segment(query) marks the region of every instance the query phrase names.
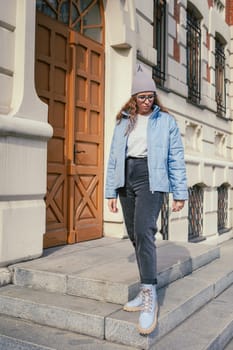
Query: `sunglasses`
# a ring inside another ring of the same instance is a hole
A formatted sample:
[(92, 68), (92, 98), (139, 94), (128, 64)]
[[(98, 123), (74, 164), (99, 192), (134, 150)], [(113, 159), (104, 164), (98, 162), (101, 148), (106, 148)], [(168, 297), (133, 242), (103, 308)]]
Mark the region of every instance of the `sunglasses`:
[(154, 97), (155, 99), (155, 94), (150, 94), (152, 95), (138, 95), (137, 98), (140, 102), (145, 102), (147, 99), (149, 102), (153, 101)]

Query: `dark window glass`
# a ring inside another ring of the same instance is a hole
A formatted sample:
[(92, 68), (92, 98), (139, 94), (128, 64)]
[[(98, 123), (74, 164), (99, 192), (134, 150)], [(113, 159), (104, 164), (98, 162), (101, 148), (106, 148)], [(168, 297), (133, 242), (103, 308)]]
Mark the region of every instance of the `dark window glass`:
[(200, 21), (195, 15), (192, 11), (188, 10), (187, 13), (187, 74), (188, 96), (188, 100), (196, 104), (200, 104), (201, 93), (200, 89), (201, 83), (201, 37)]
[(160, 233), (161, 233), (164, 240), (168, 240), (169, 238), (169, 195), (168, 193), (164, 193), (162, 206), (161, 209), (161, 226)]
[(219, 233), (222, 233), (227, 228), (228, 212), (228, 187), (224, 185), (222, 185), (217, 188), (218, 192), (218, 229)]
[(166, 1), (158, 0), (154, 0), (154, 48), (156, 49), (157, 53), (157, 64), (153, 69), (153, 77), (156, 82), (159, 86), (163, 86), (165, 81), (165, 68), (166, 46)]
[(224, 46), (217, 38), (215, 41), (215, 76), (216, 94), (217, 114), (219, 116), (224, 117), (226, 112), (226, 97), (225, 76), (225, 61)]
[(201, 238), (203, 233), (203, 200), (204, 194), (203, 190), (200, 186), (196, 185), (194, 186), (189, 188), (188, 212), (188, 223), (189, 221), (188, 230), (188, 235), (189, 241), (192, 241), (197, 240)]

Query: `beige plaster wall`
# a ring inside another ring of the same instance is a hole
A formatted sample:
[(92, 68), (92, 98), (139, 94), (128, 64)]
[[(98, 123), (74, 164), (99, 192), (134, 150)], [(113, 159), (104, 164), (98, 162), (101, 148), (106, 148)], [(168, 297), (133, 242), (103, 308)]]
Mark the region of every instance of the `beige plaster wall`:
[(3, 48), (0, 53), (0, 88), (1, 92), (0, 101), (0, 207), (0, 266), (5, 266), (12, 263), (41, 255), (43, 243), (43, 234), (45, 230), (45, 208), (44, 197), (46, 190), (46, 168), (47, 140), (52, 134), (52, 129), (47, 123), (47, 106), (38, 99), (34, 87), (34, 65), (35, 59), (34, 55), (35, 39), (35, 1), (18, 0), (10, 0), (6, 2), (0, 2), (0, 40), (3, 39)]
[[(207, 242), (216, 242), (224, 240), (224, 235), (219, 236), (217, 229), (217, 187), (224, 183), (229, 183), (229, 197), (231, 197), (231, 189), (233, 182), (232, 172), (233, 168), (232, 107), (232, 39), (233, 33), (231, 28), (227, 26), (224, 20), (225, 16), (225, 9), (221, 13), (215, 8), (209, 10), (207, 1), (198, 0), (193, 2), (197, 9), (202, 15), (201, 27), (202, 35), (201, 51), (202, 55), (202, 68), (201, 85), (202, 97), (201, 101), (202, 109), (187, 102), (186, 63), (186, 16), (187, 0), (178, 0), (180, 20), (177, 24), (174, 18), (174, 10), (175, 0), (167, 1), (167, 28), (168, 32), (167, 49), (167, 71), (165, 89), (157, 89), (163, 103), (177, 119), (184, 143), (189, 187), (201, 182), (204, 187), (204, 211), (203, 234)], [(121, 105), (129, 96), (132, 77), (135, 66), (137, 52), (140, 60), (147, 64), (147, 68), (151, 70), (151, 65), (156, 64), (156, 53), (153, 47), (153, 2), (151, 1), (142, 4), (141, 1), (131, 1), (117, 2), (109, 0), (106, 9), (106, 67), (105, 124), (105, 170), (106, 168), (115, 115)], [(226, 119), (216, 117), (214, 56), (216, 31), (226, 40), (226, 76), (228, 80), (227, 87), (227, 108)], [(171, 214), (169, 218), (170, 233), (170, 239), (184, 241), (188, 241), (188, 204), (180, 214)], [(118, 214), (109, 214), (105, 202), (105, 235), (124, 236), (125, 232), (121, 210)], [(173, 56), (174, 40), (175, 36), (180, 47), (180, 62), (176, 61)], [(232, 236), (232, 205), (229, 199), (229, 231), (225, 236), (226, 240)], [(206, 63), (210, 64), (210, 83), (206, 78)], [(206, 47), (206, 32), (210, 33), (210, 51)], [(209, 201), (213, 204), (209, 208)]]

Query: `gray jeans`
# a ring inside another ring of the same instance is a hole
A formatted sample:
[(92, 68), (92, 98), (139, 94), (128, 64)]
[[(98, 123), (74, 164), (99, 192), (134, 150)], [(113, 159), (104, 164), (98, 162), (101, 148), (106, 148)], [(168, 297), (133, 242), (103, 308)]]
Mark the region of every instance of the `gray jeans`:
[(163, 196), (163, 192), (151, 192), (149, 189), (149, 179), (147, 162), (147, 158), (128, 158), (126, 161), (125, 187), (119, 189), (119, 196), (123, 212), (124, 219), (128, 234), (129, 237), (135, 249), (136, 256), (140, 277), (141, 284), (157, 284), (157, 262), (155, 240), (155, 235), (157, 230), (157, 226), (156, 224), (162, 204)]

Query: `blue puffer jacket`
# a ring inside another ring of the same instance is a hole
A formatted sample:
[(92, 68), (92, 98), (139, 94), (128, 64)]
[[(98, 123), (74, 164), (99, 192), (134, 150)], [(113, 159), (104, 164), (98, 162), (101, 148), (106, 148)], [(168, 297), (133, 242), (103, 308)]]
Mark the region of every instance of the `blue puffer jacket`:
[[(153, 112), (148, 121), (147, 134), (149, 181), (151, 191), (172, 192), (174, 200), (186, 200), (188, 197), (183, 145), (178, 127), (174, 118), (167, 113), (161, 112), (159, 107), (155, 105)], [(128, 116), (124, 115), (120, 123), (116, 124), (113, 136), (108, 163), (105, 193), (105, 198), (117, 198), (118, 192), (118, 188), (123, 187), (125, 183), (125, 162), (127, 146), (127, 136), (125, 134), (128, 123)]]

